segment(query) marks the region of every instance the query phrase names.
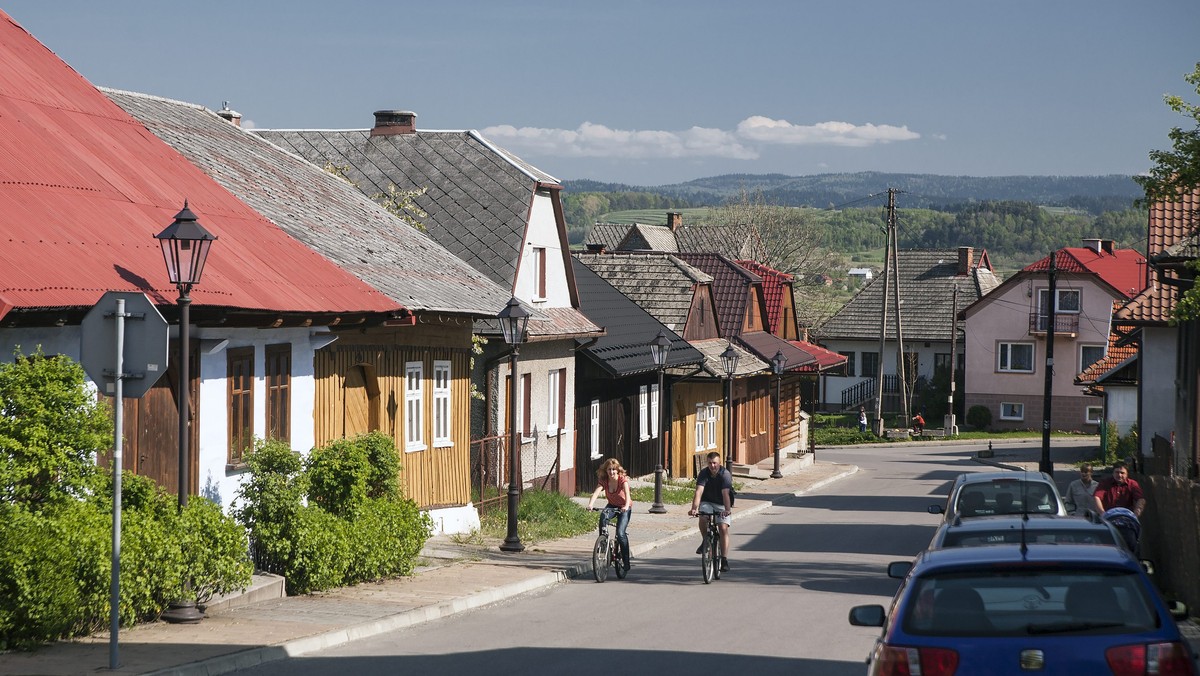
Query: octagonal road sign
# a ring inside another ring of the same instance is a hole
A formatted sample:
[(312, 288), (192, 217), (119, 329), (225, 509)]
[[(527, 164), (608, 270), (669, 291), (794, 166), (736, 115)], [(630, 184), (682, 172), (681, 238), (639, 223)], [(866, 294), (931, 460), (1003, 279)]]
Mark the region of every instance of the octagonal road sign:
[(168, 362), (168, 324), (144, 293), (109, 291), (104, 294), (100, 300), (85, 316), (81, 325), (81, 363), (87, 373), (105, 395), (114, 397), (117, 341), (115, 316), (118, 298), (125, 301), (123, 369), (126, 376), (123, 380), (122, 396), (126, 398), (138, 398), (144, 395), (166, 371)]

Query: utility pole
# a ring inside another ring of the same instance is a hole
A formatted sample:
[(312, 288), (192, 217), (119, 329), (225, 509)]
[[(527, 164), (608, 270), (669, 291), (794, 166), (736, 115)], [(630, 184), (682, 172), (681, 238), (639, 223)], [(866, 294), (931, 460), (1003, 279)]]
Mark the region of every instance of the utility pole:
[(1044, 399), (1042, 429), (1042, 451), (1039, 470), (1053, 476), (1053, 465), (1050, 458), (1050, 441), (1053, 385), (1054, 355), (1054, 346), (1056, 323), (1056, 266), (1057, 250), (1051, 252), (1049, 264), (1049, 281), (1046, 305), (1047, 310), (1045, 370)]
[(891, 211), (890, 206), (894, 199), (893, 189), (889, 189), (889, 213), (887, 221), (887, 235), (885, 239), (885, 263), (883, 271), (883, 290), (881, 304), (879, 346), (875, 387), (875, 405), (873, 431), (876, 436), (882, 436), (884, 427), (882, 416), (882, 404), (884, 371), (883, 358), (886, 341), (886, 335), (889, 287), (891, 280), (890, 270), (892, 241), (891, 234)]
[(911, 413), (909, 405), (901, 314), (901, 306), (900, 283), (898, 269), (898, 237), (897, 232), (895, 199), (896, 189), (890, 188), (888, 192), (888, 227), (891, 244), (892, 265), (895, 272), (895, 278), (892, 285), (895, 303), (895, 321), (897, 337), (897, 383), (903, 414), (905, 427), (909, 426)]
[(944, 423), (945, 432), (947, 436), (957, 436), (957, 429), (954, 403), (956, 388), (957, 327), (957, 309), (958, 289), (957, 282), (953, 288), (952, 299), (952, 317), (950, 337), (950, 367), (949, 380), (948, 411)]

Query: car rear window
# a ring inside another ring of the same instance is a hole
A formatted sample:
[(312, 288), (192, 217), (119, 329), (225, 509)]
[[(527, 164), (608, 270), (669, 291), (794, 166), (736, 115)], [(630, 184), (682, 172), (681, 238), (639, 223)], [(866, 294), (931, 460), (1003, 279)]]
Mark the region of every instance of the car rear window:
[[(1118, 545), (1111, 531), (1103, 527), (1088, 529), (1054, 529), (1037, 527), (1025, 529), (1024, 541), (1028, 544), (1075, 544)], [(991, 530), (950, 531), (944, 534), (941, 547), (962, 547), (1001, 544), (1019, 544), (1022, 540), (1022, 534), (1019, 528), (1007, 527), (1001, 529)]]
[(1146, 631), (1158, 628), (1159, 620), (1143, 580), (1135, 573), (1079, 570), (1028, 570), (985, 567), (969, 573), (926, 576), (915, 579), (901, 611), (903, 631), (913, 635), (936, 636), (1021, 636), (1067, 634), (1108, 634)]
[(1058, 507), (1055, 503), (1056, 498), (1052, 488), (1041, 482), (1031, 482), (1018, 479), (1005, 479), (989, 482), (967, 484), (960, 490), (955, 510), (959, 514), (965, 517), (1001, 514), (1040, 513), (1058, 513)]

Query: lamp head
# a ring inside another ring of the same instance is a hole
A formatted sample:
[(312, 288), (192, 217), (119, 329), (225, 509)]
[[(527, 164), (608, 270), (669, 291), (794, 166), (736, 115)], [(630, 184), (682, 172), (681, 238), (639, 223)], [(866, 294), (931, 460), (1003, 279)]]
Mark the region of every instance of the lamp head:
[(201, 225), (185, 200), (183, 208), (175, 217), (173, 222), (157, 235), (171, 283), (183, 289), (199, 283), (211, 245), (217, 238)]

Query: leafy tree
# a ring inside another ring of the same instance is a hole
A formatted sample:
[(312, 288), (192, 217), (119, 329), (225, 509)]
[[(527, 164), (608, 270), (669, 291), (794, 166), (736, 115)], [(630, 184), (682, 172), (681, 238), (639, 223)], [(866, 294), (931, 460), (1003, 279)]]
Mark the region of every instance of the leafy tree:
[(98, 472), (93, 455), (111, 445), (113, 428), (108, 409), (86, 385), (82, 366), (65, 356), (45, 356), (40, 349), (30, 355), (23, 355), (18, 347), (14, 352), (14, 362), (0, 365), (0, 502), (17, 503), (34, 509), (69, 498), (84, 495), (93, 484)]
[[(1134, 177), (1144, 190), (1146, 196), (1144, 204), (1178, 201), (1181, 196), (1200, 189), (1200, 104), (1189, 103), (1177, 95), (1168, 95), (1163, 98), (1170, 109), (1189, 119), (1190, 128), (1173, 127), (1168, 135), (1172, 143), (1172, 150), (1154, 150), (1148, 154), (1154, 165), (1147, 175)], [(1200, 287), (1194, 286), (1182, 294), (1174, 313), (1175, 319), (1188, 320), (1200, 317)], [(1185, 80), (1195, 88), (1195, 93), (1200, 97), (1200, 63), (1197, 63), (1193, 72), (1185, 76)], [(1197, 226), (1197, 215), (1194, 210), (1186, 216), (1194, 234)], [(1200, 264), (1193, 260), (1193, 266), (1200, 269)]]

